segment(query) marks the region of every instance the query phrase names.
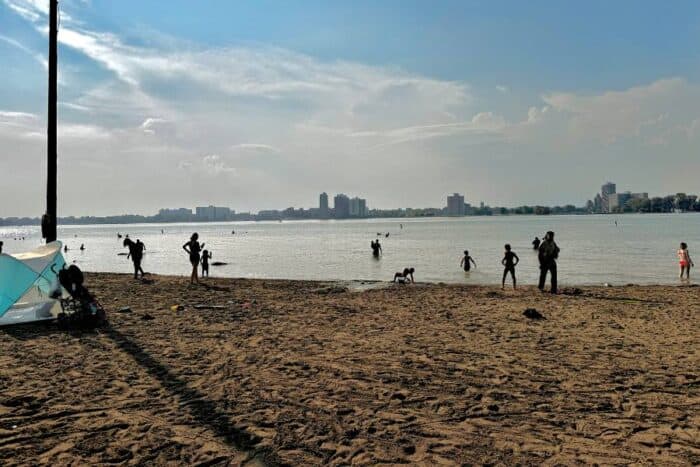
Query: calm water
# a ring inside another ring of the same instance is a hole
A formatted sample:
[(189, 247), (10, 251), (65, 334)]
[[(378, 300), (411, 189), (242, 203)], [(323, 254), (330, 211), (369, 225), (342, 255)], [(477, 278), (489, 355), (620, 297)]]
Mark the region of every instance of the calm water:
[[(147, 247), (143, 268), (148, 272), (181, 275), (189, 275), (188, 257), (181, 248), (192, 232), (197, 231), (216, 261), (228, 262), (227, 266), (211, 268), (212, 276), (266, 278), (391, 280), (394, 272), (409, 266), (416, 267), (416, 279), (420, 281), (484, 284), (500, 283), (503, 246), (508, 241), (521, 259), (517, 272), (520, 283), (535, 283), (538, 275), (537, 260), (530, 243), (536, 234), (541, 238), (546, 230), (554, 230), (561, 250), (559, 263), (560, 281), (565, 284), (678, 283), (676, 250), (680, 241), (687, 241), (692, 256), (700, 247), (700, 215), (688, 214), (663, 215), (581, 216), (528, 216), (346, 221), (301, 221), (246, 223), (82, 226), (68, 226), (59, 229), (59, 237), (72, 249), (65, 255), (67, 262), (74, 262), (87, 271), (131, 272), (131, 263), (117, 253), (126, 251), (117, 238), (117, 232), (141, 239)], [(40, 243), (39, 229), (35, 227), (20, 228), (0, 228), (0, 236), (5, 242), (5, 253), (29, 250)], [(390, 232), (389, 238), (381, 237), (384, 254), (379, 261), (372, 257), (369, 244), (378, 232)], [(462, 272), (459, 265), (463, 249), (469, 249), (479, 267), (469, 273)], [(12, 240), (17, 236), (25, 236), (25, 241)], [(77, 250), (82, 242), (87, 251)]]

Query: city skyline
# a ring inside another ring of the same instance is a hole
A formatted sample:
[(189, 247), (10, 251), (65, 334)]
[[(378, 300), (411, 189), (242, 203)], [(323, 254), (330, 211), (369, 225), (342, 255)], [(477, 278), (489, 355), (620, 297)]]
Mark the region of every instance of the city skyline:
[[(272, 0), (256, 4), (170, 1), (166, 16), (159, 5), (133, 1), (67, 0), (61, 2), (59, 93), (59, 216), (124, 212), (151, 213), (165, 205), (237, 205), (240, 211), (273, 209), (282, 204), (306, 205), (319, 181), (347, 193), (362, 193), (377, 207), (441, 205), (446, 194), (458, 190), (496, 205), (582, 203), (601, 178), (614, 178), (623, 186), (643, 186), (650, 192), (698, 191), (700, 124), (700, 77), (695, 44), (700, 40), (700, 3), (678, 0), (671, 9), (659, 2), (591, 2), (553, 6), (536, 2), (381, 2), (358, 1), (348, 5), (312, 1), (299, 6)], [(0, 5), (0, 47), (6, 72), (0, 75), (0, 173), (4, 173), (0, 193), (0, 217), (43, 212), (43, 181), (46, 87), (46, 3), (41, 0), (1, 0)]]

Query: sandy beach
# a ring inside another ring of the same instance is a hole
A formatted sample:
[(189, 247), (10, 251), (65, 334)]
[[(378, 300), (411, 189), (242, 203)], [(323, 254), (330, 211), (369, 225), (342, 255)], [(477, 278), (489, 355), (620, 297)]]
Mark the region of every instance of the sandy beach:
[[(152, 283), (136, 282), (126, 275), (87, 274), (87, 284), (108, 310), (109, 327), (92, 332), (63, 332), (50, 325), (0, 328), (0, 464), (91, 465), (101, 464), (180, 465), (365, 465), (388, 464), (449, 465), (459, 464), (530, 465), (608, 464), (689, 465), (700, 464), (700, 288), (664, 286), (565, 289), (566, 294), (551, 296), (528, 287), (515, 291), (496, 288), (422, 284), (353, 291), (332, 283), (266, 280), (207, 279), (203, 286), (189, 286), (187, 278), (154, 276)], [(533, 320), (522, 315), (526, 308), (536, 308), (546, 319)]]

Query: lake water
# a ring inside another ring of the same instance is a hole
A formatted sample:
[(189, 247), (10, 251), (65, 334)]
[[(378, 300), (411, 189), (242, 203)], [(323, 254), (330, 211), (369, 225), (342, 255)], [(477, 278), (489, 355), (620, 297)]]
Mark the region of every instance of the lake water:
[[(522, 216), (336, 221), (287, 221), (283, 222), (66, 226), (59, 228), (59, 238), (71, 248), (65, 256), (68, 263), (74, 262), (86, 271), (132, 272), (130, 261), (117, 253), (126, 252), (117, 236), (117, 231), (143, 241), (147, 247), (143, 268), (148, 272), (176, 275), (190, 275), (188, 258), (182, 247), (192, 232), (197, 231), (216, 261), (230, 263), (221, 267), (211, 267), (211, 276), (263, 278), (392, 280), (394, 272), (409, 266), (415, 267), (417, 281), (483, 284), (499, 284), (502, 272), (503, 245), (508, 242), (521, 259), (517, 272), (520, 284), (535, 284), (538, 276), (537, 258), (530, 244), (536, 235), (542, 238), (545, 231), (554, 230), (561, 252), (558, 264), (561, 283), (570, 285), (613, 284), (672, 284), (678, 282), (676, 250), (680, 241), (688, 242), (691, 255), (700, 248), (700, 214), (648, 214), (646, 215)], [(5, 243), (4, 251), (9, 253), (29, 250), (41, 242), (38, 227), (0, 228), (0, 237)], [(378, 232), (391, 234), (380, 238), (384, 253), (380, 260), (373, 259), (369, 245)], [(459, 267), (462, 254), (467, 248), (479, 266), (468, 274)], [(86, 251), (77, 250), (85, 243)], [(24, 241), (12, 239), (24, 236)]]

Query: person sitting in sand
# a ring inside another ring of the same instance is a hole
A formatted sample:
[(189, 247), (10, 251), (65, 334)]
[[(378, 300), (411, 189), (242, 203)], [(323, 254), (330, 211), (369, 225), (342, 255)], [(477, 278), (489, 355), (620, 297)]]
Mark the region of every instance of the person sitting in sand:
[(695, 266), (689, 254), (687, 243), (683, 242), (680, 244), (680, 248), (677, 253), (679, 260), (679, 265), (680, 269), (679, 278), (683, 280), (683, 275), (685, 271), (686, 276), (686, 280), (689, 280), (689, 276), (690, 268)]
[(192, 266), (191, 280), (191, 284), (199, 283), (198, 271), (198, 267), (200, 262), (200, 254), (205, 244), (198, 242), (198, 233), (194, 232), (189, 241), (181, 247), (189, 254), (190, 262)]
[(393, 282), (397, 282), (403, 284), (413, 283), (415, 282), (413, 274), (414, 274), (415, 270), (412, 266), (411, 268), (406, 268), (401, 272), (396, 272), (394, 276)]
[(373, 251), (373, 257), (378, 258), (382, 252), (382, 249), (379, 240), (376, 240), (371, 242), (371, 247)]
[(468, 250), (464, 250), (464, 255), (460, 263), (460, 267), (462, 267), (463, 268), (465, 272), (469, 272), (471, 268), (471, 264), (473, 264), (476, 269), (477, 266), (473, 258), (469, 254)]
[(212, 257), (212, 253), (205, 249), (202, 253), (201, 265), (202, 269), (202, 277), (209, 277), (209, 261)]
[(142, 279), (146, 273), (143, 270), (141, 265), (143, 257), (143, 253), (145, 249), (145, 244), (140, 241), (139, 239), (135, 242), (128, 238), (126, 238), (123, 243), (123, 246), (129, 248), (129, 254), (127, 255), (127, 259), (131, 258), (134, 266), (134, 279), (138, 279), (139, 271), (141, 274)]
[(513, 286), (514, 290), (516, 287), (515, 267), (519, 262), (519, 257), (515, 253), (511, 251), (511, 247), (509, 243), (504, 246), (505, 250), (504, 257), (502, 260), (502, 264), (505, 268), (503, 273), (502, 282), (502, 289), (504, 289), (506, 277), (509, 272), (512, 276)]

